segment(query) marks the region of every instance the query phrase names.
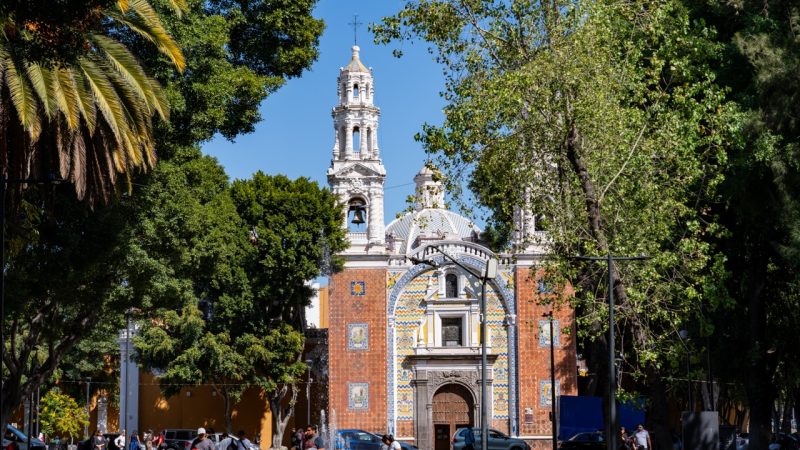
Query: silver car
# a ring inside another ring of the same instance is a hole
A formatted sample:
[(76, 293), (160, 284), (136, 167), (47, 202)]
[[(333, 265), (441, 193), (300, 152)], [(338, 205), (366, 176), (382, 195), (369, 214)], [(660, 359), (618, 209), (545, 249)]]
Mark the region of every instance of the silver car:
[[(489, 429), (487, 444), (489, 450), (530, 450), (530, 446), (525, 441), (521, 439), (511, 437), (499, 431), (493, 429)], [(463, 450), (465, 446), (465, 439), (467, 428), (460, 428), (455, 433), (452, 440), (452, 450)], [(472, 445), (477, 449), (481, 446), (481, 432), (480, 428), (472, 428), (476, 443)]]

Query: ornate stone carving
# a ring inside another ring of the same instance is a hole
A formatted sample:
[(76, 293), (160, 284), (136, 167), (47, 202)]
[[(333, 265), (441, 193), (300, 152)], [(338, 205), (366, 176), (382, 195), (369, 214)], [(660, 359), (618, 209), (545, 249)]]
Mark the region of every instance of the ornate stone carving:
[(428, 389), (428, 403), (432, 402), (433, 396), (437, 390), (445, 384), (456, 383), (463, 385), (468, 388), (476, 401), (479, 397), (478, 386), (479, 386), (480, 376), (478, 370), (442, 370), (440, 371), (428, 371), (427, 374), (429, 388)]

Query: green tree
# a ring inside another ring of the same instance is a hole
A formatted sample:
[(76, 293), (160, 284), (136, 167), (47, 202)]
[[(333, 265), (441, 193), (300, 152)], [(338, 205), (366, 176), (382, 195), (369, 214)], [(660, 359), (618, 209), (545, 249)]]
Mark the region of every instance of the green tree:
[(749, 408), (750, 448), (766, 449), (769, 443), (774, 407), (778, 397), (794, 398), (795, 408), (800, 404), (800, 385), (798, 381), (800, 350), (796, 326), (800, 318), (800, 176), (800, 126), (796, 119), (799, 113), (800, 82), (796, 75), (800, 67), (797, 27), (800, 11), (797, 1), (770, 1), (761, 2), (688, 2), (696, 16), (717, 29), (719, 42), (724, 45), (724, 59), (716, 69), (719, 83), (728, 88), (728, 97), (738, 104), (743, 113), (736, 124), (742, 130), (740, 142), (729, 150), (730, 163), (723, 186), (724, 202), (718, 205), (720, 220), (730, 232), (721, 243), (726, 259), (726, 268), (731, 274), (727, 287), (732, 299), (730, 307), (714, 312), (715, 331), (712, 342), (718, 374), (723, 381), (743, 386)]
[[(570, 280), (579, 288), (575, 303), (586, 354), (602, 386), (607, 388), (606, 291), (611, 287), (617, 300), (618, 353), (622, 355), (622, 372), (651, 402), (650, 413), (660, 448), (668, 448), (666, 389), (664, 378), (680, 359), (677, 331), (718, 301), (724, 275), (721, 255), (706, 239), (721, 232), (707, 208), (715, 198), (721, 174), (733, 108), (725, 103), (722, 90), (714, 84), (713, 65), (721, 47), (710, 38), (714, 31), (692, 19), (680, 2), (528, 1), (493, 2), (424, 0), (408, 2), (403, 11), (373, 27), (380, 42), (418, 38), (426, 39), (445, 71), (445, 120), (442, 126), (425, 125), (419, 137), (428, 151), (438, 155), (456, 193), (460, 185), (451, 181), (465, 179), (478, 201), (493, 213), (489, 220), (496, 230), (513, 230), (513, 209), (520, 206), (540, 218), (547, 233), (544, 242), (553, 256), (547, 267), (557, 283)], [(580, 265), (569, 258), (579, 254), (608, 254), (649, 255), (647, 263), (618, 265), (612, 274), (612, 286), (606, 286), (604, 266)]]
[[(223, 398), (227, 430), (233, 432), (232, 409), (247, 388), (258, 385), (266, 392), (273, 415), (276, 442), (280, 443), (297, 395), (295, 384), (306, 368), (300, 359), (303, 348), (304, 309), (313, 294), (306, 282), (320, 276), (325, 268), (339, 268), (339, 261), (332, 254), (345, 249), (344, 231), (341, 227), (341, 208), (333, 194), (304, 178), (292, 181), (282, 176), (271, 177), (259, 172), (250, 180), (235, 182), (230, 190), (221, 178), (210, 189), (202, 183), (185, 183), (177, 170), (172, 184), (177, 189), (162, 192), (153, 202), (161, 206), (148, 209), (151, 217), (173, 220), (177, 213), (167, 201), (189, 186), (197, 185), (199, 190), (180, 202), (180, 210), (192, 215), (190, 222), (198, 221), (198, 230), (207, 230), (206, 243), (192, 243), (195, 249), (215, 249), (201, 266), (177, 263), (171, 267), (187, 288), (180, 309), (167, 306), (148, 321), (136, 343), (139, 362), (162, 373), (159, 377), (164, 394), (177, 394), (184, 385), (210, 384)], [(208, 203), (199, 202), (192, 197), (205, 193)], [(292, 397), (287, 406), (282, 403), (289, 392)], [(209, 170), (200, 170), (195, 173), (202, 178)], [(171, 163), (163, 163), (159, 170), (165, 170)]]
[[(251, 350), (255, 362), (258, 384), (265, 390), (271, 408), (273, 423), (273, 447), (280, 447), (288, 421), (293, 413), (297, 392), (297, 382), (305, 367), (300, 360), (303, 347), (302, 334), (292, 330), (302, 330), (305, 325), (305, 307), (309, 305), (313, 292), (307, 283), (321, 275), (341, 270), (342, 260), (337, 255), (347, 247), (345, 231), (342, 226), (343, 210), (334, 194), (305, 178), (291, 180), (284, 176), (268, 176), (259, 171), (251, 179), (234, 181), (232, 188), (232, 197), (241, 218), (258, 236), (255, 242), (256, 255), (247, 265), (255, 306), (251, 320), (264, 328), (261, 335), (269, 336), (261, 351)], [(292, 395), (288, 404), (284, 400), (287, 394)]]
[(80, 406), (75, 399), (61, 392), (58, 388), (54, 388), (46, 393), (41, 400), (39, 418), (42, 432), (50, 437), (57, 436), (65, 437), (69, 436), (71, 443), (74, 438), (82, 433), (83, 427), (88, 424), (88, 414), (84, 407)]

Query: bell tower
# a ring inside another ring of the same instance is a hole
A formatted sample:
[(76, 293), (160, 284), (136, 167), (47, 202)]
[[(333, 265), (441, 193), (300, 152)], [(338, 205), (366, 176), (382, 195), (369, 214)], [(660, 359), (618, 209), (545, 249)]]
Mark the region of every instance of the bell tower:
[(345, 206), (346, 217), (344, 225), (348, 230), (348, 235), (351, 245), (349, 252), (381, 253), (385, 251), (384, 243), (385, 239), (383, 202), (384, 194), (385, 169), (381, 161), (377, 135), (380, 111), (374, 104), (374, 86), (372, 70), (367, 68), (359, 59), (360, 47), (353, 45), (350, 63), (341, 69), (337, 81), (338, 103), (332, 110), (334, 133), (333, 157), (327, 176), (331, 190), (338, 195)]

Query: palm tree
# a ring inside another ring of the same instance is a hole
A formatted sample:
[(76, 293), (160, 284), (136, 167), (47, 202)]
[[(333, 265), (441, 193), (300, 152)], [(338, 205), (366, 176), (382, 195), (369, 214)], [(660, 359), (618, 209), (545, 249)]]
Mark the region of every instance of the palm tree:
[[(12, 12), (0, 17), (0, 176), (16, 179), (56, 175), (73, 183), (78, 197), (92, 203), (108, 201), (120, 174), (129, 181), (133, 170), (146, 170), (155, 164), (152, 117), (156, 114), (164, 121), (169, 115), (165, 96), (158, 82), (146, 74), (144, 69), (130, 51), (114, 37), (122, 29), (131, 30), (152, 43), (182, 72), (185, 65), (182, 53), (165, 29), (158, 14), (147, 0), (113, 0), (92, 10), (95, 20), (84, 20), (86, 25), (79, 30), (76, 57), (44, 61), (29, 57), (24, 50), (27, 37), (41, 29), (38, 23), (16, 17)], [(185, 0), (171, 0), (171, 6), (179, 16), (186, 8)]]

